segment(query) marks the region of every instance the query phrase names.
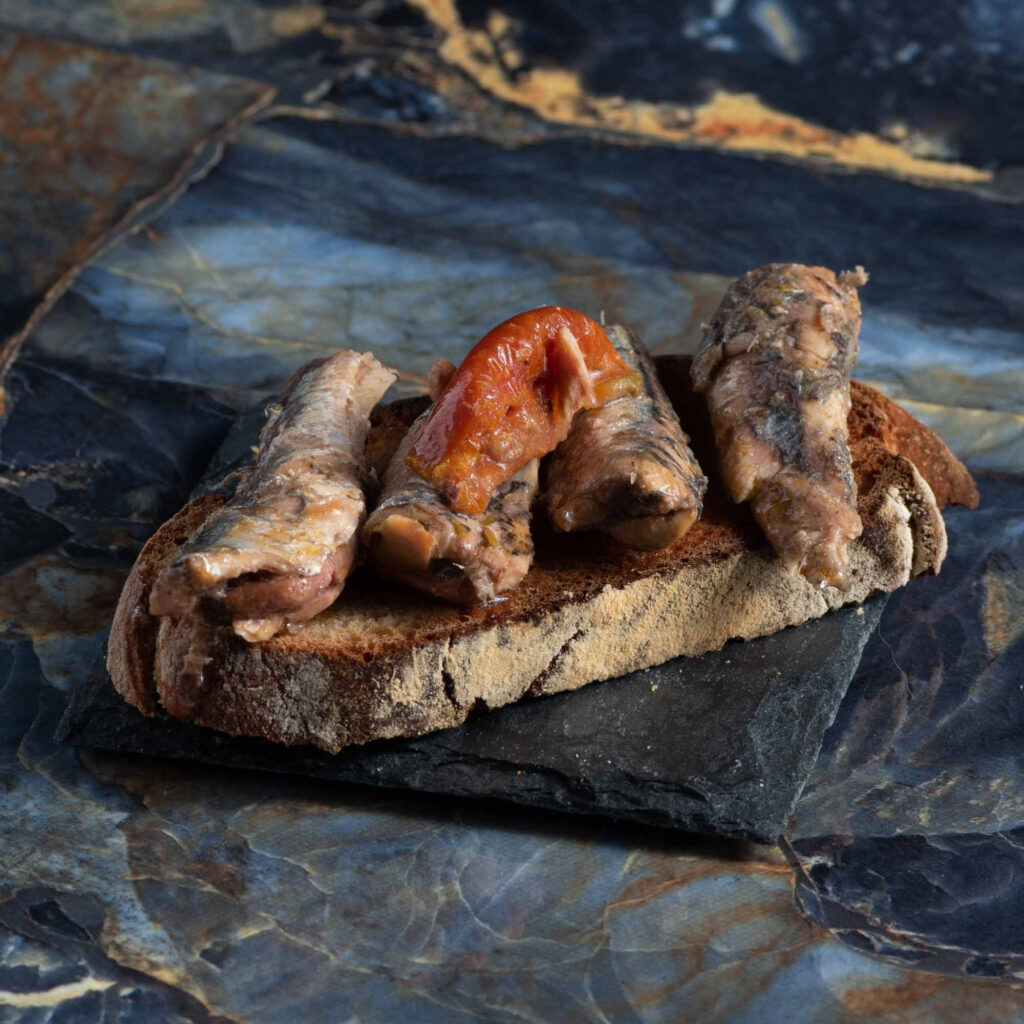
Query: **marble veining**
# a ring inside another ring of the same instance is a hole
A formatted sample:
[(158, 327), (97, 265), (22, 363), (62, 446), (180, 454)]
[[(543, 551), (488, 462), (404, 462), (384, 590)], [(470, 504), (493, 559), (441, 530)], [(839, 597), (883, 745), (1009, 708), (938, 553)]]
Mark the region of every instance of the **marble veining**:
[(23, 36), (0, 28), (0, 141), (5, 153), (2, 176), (6, 193), (18, 200), (5, 204), (0, 326), (0, 384), (10, 368), (23, 339), (25, 327), (55, 300), (87, 258), (93, 256), (112, 231), (138, 221), (160, 196), (169, 195), (214, 136), (268, 103), (274, 92), (266, 85), (49, 39)]
[[(1020, 139), (1005, 128), (1019, 94), (1019, 50), (1009, 3), (935, 4), (900, 27), (873, 1), (855, 22), (782, 3), (694, 4), (639, 16), (636, 52), (602, 3), (579, 14), (559, 4), (335, 5), (240, 2), (162, 4), (149, 21), (121, 2), (6, 4), (0, 22), (145, 55), (142, 72), (203, 98), (194, 111), (205, 126), (237, 111), (225, 71), (277, 86), (284, 106), (227, 146), (224, 161), (152, 222), (92, 263), (32, 333), (7, 382), (11, 399), (0, 450), (0, 1020), (325, 1019), (510, 1020), (1020, 1020), (1020, 718), (1022, 439), (1019, 256), (1024, 220), (1012, 171)], [(366, 345), (403, 367), (402, 391), (418, 390), (432, 354), (456, 354), (507, 310), (557, 300), (632, 323), (658, 351), (690, 350), (730, 278), (775, 258), (870, 268), (860, 373), (922, 415), (981, 476), (982, 509), (947, 516), (953, 548), (942, 576), (912, 584), (889, 603), (791, 821), (785, 851), (556, 815), (59, 747), (52, 732), (101, 643), (117, 588), (142, 540), (185, 498), (239, 410), (259, 401), (303, 361), (343, 344)], [(656, 130), (623, 135), (595, 101), (622, 94), (622, 117), (698, 110), (711, 95), (679, 68), (707, 69), (713, 59), (719, 88), (823, 131), (830, 146), (859, 131), (893, 146), (878, 174), (818, 173), (806, 153), (762, 161), (730, 153), (722, 140), (687, 149)], [(96, 192), (108, 212), (168, 180), (152, 139), (139, 138), (138, 178)], [(457, 16), (461, 41), (487, 41), (486, 74), (462, 73), (436, 12)], [(562, 99), (530, 69), (567, 72), (582, 110), (560, 123), (544, 120), (545, 104)], [(38, 282), (58, 279), (72, 241), (41, 247)], [(982, 185), (937, 190), (936, 181), (964, 167), (982, 173)], [(33, 224), (24, 191), (8, 190), (0, 209)], [(899, 180), (908, 159), (931, 175), (928, 188)], [(34, 283), (8, 312), (24, 318), (40, 295)], [(99, 124), (119, 109), (110, 89), (97, 95)], [(200, 73), (151, 64), (152, 56), (203, 67)], [(97, 50), (71, 49), (73, 59), (110, 64)], [(496, 51), (510, 96), (492, 87)]]

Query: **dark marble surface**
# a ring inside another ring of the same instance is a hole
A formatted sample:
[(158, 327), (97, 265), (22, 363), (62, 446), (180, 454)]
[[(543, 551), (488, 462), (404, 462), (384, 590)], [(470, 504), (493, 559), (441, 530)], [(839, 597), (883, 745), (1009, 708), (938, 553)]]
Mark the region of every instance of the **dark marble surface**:
[(812, 919), (838, 933), (843, 941), (893, 962), (970, 977), (1018, 981), (1024, 974), (1024, 950), (1020, 937), (1021, 880), (1024, 876), (1024, 829), (988, 833), (919, 834), (885, 838), (836, 836), (798, 841), (793, 846), (803, 871), (798, 876), (797, 900)]
[(1024, 579), (1024, 485), (1019, 480), (982, 478), (982, 507), (973, 513), (947, 512), (951, 551), (941, 575), (892, 596), (787, 828), (787, 847), (799, 866), (797, 897), (812, 918), (842, 934), (843, 940), (901, 963), (983, 977), (1019, 980), (1024, 976), (1024, 930), (1022, 926), (1024, 863), (1024, 787), (1021, 782), (1024, 723), (1024, 617), (1020, 604)]
[(6, 197), (0, 216), (3, 232), (0, 267), (0, 373), (7, 371), (17, 353), (20, 332), (33, 311), (38, 314), (52, 302), (82, 264), (100, 247), (141, 218), (147, 207), (180, 186), (189, 168), (210, 160), (214, 139), (246, 114), (268, 104), (274, 92), (265, 84), (50, 39), (25, 36), (0, 29), (0, 175)]
[(945, 513), (951, 551), (939, 577), (924, 579), (894, 595), (864, 656), (845, 703), (828, 735), (787, 834), (797, 839), (836, 834), (885, 838), (914, 833), (936, 834), (1011, 831), (1024, 821), (1024, 790), (1020, 778), (1024, 724), (1024, 612), (1021, 606), (1024, 554), (1024, 484), (1019, 479), (980, 477), (981, 507), (974, 511), (950, 510)]
[[(17, 400), (0, 435), (0, 613), (0, 1019), (233, 1019), (1020, 1020), (1021, 683), (1020, 678), (1024, 340), (1020, 326), (1024, 209), (1015, 202), (1015, 133), (1001, 130), (1019, 95), (1019, 46), (1006, 3), (914, 7), (899, 24), (869, 5), (850, 22), (785, 5), (713, 5), (637, 14), (634, 37), (596, 33), (589, 15), (555, 5), (186, 3), (141, 6), (93, 0), (3, 5), (0, 22), (274, 83), (290, 108), (239, 135), (216, 170), (177, 199), (145, 233), (132, 235), (91, 263), (34, 331), (8, 382)], [(407, 371), (399, 390), (415, 389), (434, 351), (457, 355), (501, 311), (556, 300), (632, 322), (660, 350), (690, 349), (731, 274), (780, 257), (870, 267), (859, 373), (927, 420), (981, 476), (982, 510), (948, 513), (953, 550), (942, 576), (914, 583), (889, 601), (778, 850), (479, 802), (442, 799), (57, 746), (52, 738), (68, 699), (99, 652), (120, 582), (141, 539), (185, 496), (238, 410), (276, 386), (301, 362), (343, 344), (371, 347)], [(544, 19), (583, 25), (562, 49), (545, 49)], [(21, 194), (2, 197), (4, 217), (25, 216)], [(825, 85), (800, 91), (801, 65)]]
[(7, 26), (175, 60), (187, 53), (190, 64), (274, 82), (286, 103), (307, 103), (347, 118), (480, 132), (511, 138), (581, 129), (727, 149), (934, 180), (1019, 198), (1024, 154), (1018, 132), (1008, 131), (1024, 93), (1021, 11), (1013, 0), (914, 2), (894, 10), (880, 0), (831, 0), (813, 5), (763, 0), (648, 2), (639, 4), (458, 0), (283, 2), (279, 0), (177, 0), (143, 10), (109, 0), (7, 0), (0, 17)]
[[(855, 5), (836, 0), (810, 5), (743, 0), (737, 2), (624, 5), (612, 2), (546, 4), (542, 14), (520, 0), (496, 4), (482, 0), (460, 0), (457, 6), (465, 26), (501, 37), (493, 12), (498, 8), (523, 26), (504, 26), (505, 37), (515, 35), (515, 70), (552, 64), (576, 67), (587, 91), (661, 102), (699, 104), (714, 87), (734, 93), (756, 92), (767, 105), (842, 131), (868, 131), (899, 140), (898, 124), (918, 133), (921, 151), (930, 142), (935, 155), (983, 165), (1024, 163), (1022, 140), (1010, 137), (1004, 127), (1024, 86), (1024, 26), (1019, 5), (1006, 0), (965, 5), (948, 0), (900, 5), (898, 9), (878, 0), (865, 0)], [(686, 62), (687, 74), (678, 74), (679, 62)]]

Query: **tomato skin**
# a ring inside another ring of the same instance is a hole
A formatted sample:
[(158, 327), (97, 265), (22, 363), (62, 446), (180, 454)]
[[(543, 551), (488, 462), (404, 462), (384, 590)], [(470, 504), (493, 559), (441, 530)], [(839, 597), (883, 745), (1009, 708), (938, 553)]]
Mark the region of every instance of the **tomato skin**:
[(482, 514), (494, 490), (532, 459), (551, 452), (567, 435), (574, 412), (601, 404), (614, 391), (639, 389), (634, 375), (615, 350), (602, 328), (588, 316), (566, 307), (548, 306), (518, 314), (495, 327), (471, 349), (435, 404), (407, 458), (407, 465), (430, 482), (457, 512)]

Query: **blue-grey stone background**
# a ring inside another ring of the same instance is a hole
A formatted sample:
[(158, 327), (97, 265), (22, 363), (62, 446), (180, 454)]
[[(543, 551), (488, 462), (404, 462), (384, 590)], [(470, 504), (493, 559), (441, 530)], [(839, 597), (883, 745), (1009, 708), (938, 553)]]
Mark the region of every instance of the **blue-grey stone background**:
[[(187, 1020), (1019, 1021), (1024, 970), (1024, 657), (1024, 168), (1019, 118), (1024, 72), (1020, 6), (1009, 0), (900, 4), (749, 0), (630, 4), (454, 0), (295, 3), (270, 0), (3, 0), (0, 4), (0, 324), (5, 342), (0, 493), (0, 1021)], [(457, 355), (503, 312), (556, 300), (632, 324), (658, 352), (691, 351), (728, 280), (755, 264), (780, 259), (870, 268), (858, 377), (883, 389), (939, 433), (979, 478), (981, 509), (947, 511), (951, 554), (940, 577), (916, 581), (888, 600), (778, 849), (585, 818), (63, 747), (52, 740), (67, 701), (101, 648), (121, 582), (140, 544), (187, 496), (240, 410), (274, 391), (301, 362), (342, 345), (374, 349), (404, 370), (395, 393), (414, 393), (436, 354)]]

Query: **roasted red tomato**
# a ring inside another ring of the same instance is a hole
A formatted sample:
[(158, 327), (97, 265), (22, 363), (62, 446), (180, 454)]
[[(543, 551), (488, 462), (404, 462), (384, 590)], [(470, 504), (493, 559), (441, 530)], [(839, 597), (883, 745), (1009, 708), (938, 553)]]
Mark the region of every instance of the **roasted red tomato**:
[(641, 384), (636, 374), (627, 367), (598, 323), (581, 313), (564, 307), (549, 306), (518, 314), (494, 328), (473, 347), (441, 393), (407, 458), (408, 467), (432, 483), (456, 512), (482, 514), (496, 488), (531, 460), (552, 451), (567, 435), (573, 415), (581, 409), (595, 407), (624, 392), (637, 393)]

